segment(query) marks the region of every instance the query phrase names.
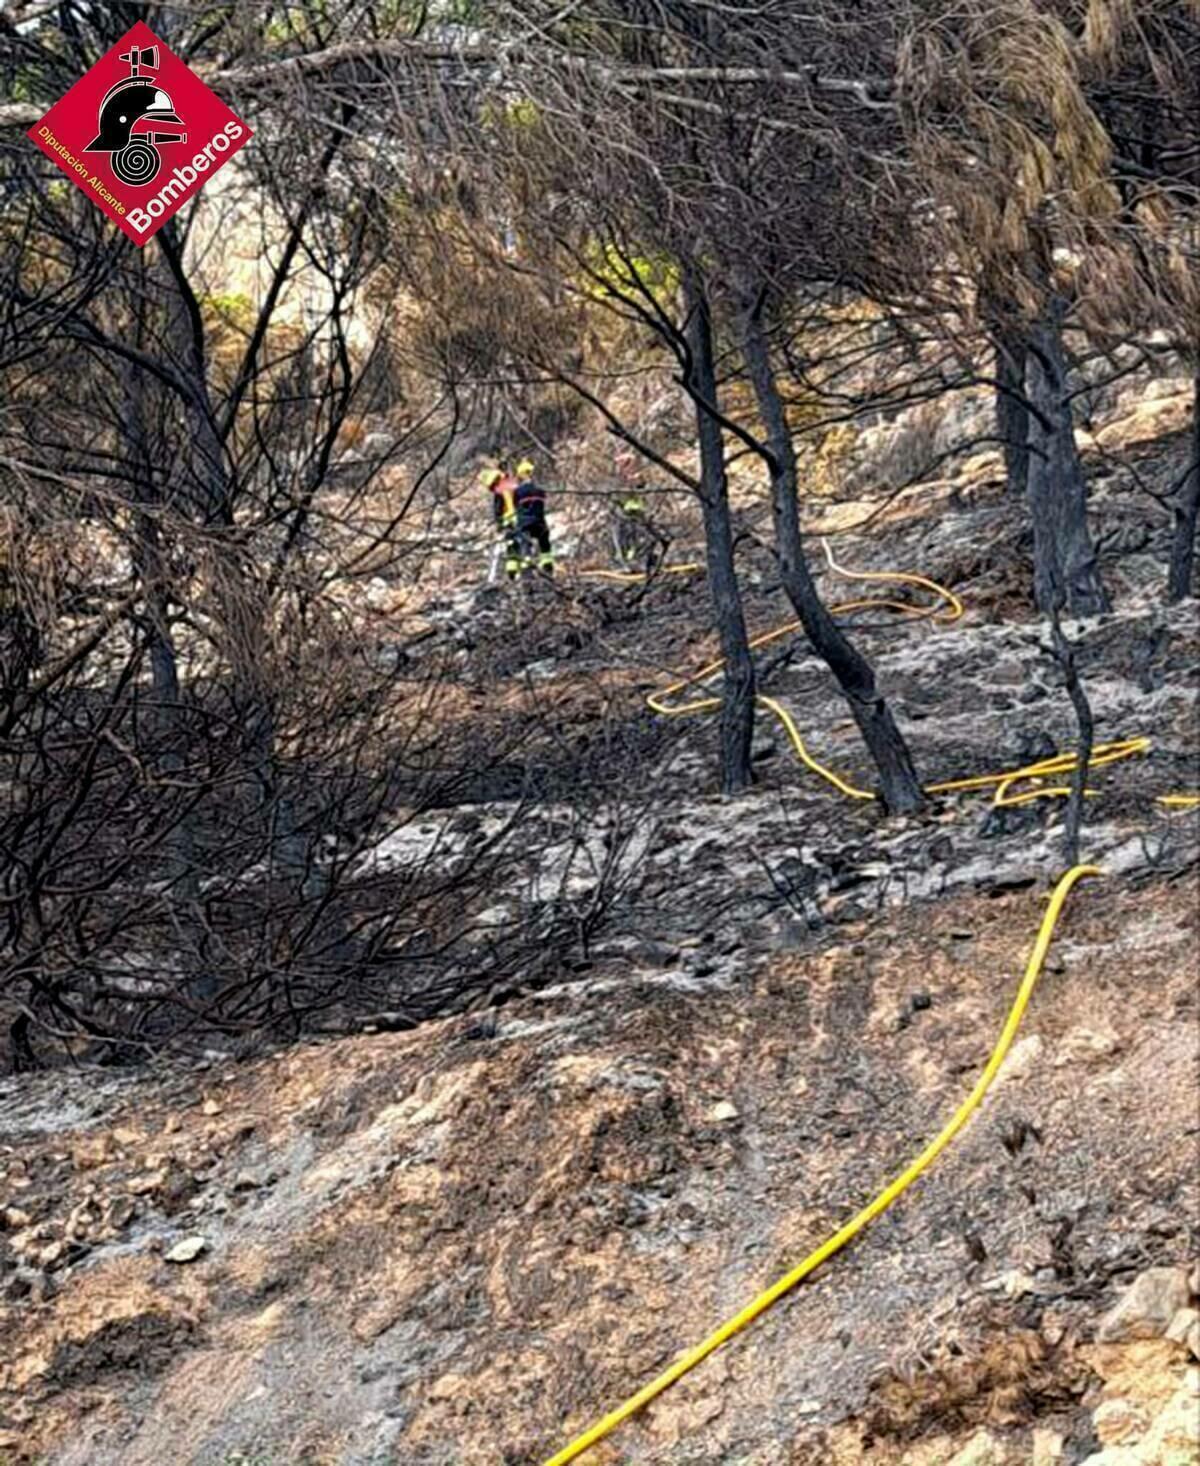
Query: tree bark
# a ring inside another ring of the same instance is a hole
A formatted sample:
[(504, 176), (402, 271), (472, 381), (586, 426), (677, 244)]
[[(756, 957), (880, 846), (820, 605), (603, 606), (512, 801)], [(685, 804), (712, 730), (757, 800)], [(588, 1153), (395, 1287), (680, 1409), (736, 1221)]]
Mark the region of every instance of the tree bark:
[(1028, 349), (1021, 332), (1001, 327), (995, 334), (996, 407), (998, 431), (1002, 439), (1006, 471), (1006, 486), (1010, 494), (1023, 497), (1027, 491), (1029, 462), (1029, 416), (1024, 397)]
[(751, 752), (756, 694), (754, 666), (748, 642), (736, 573), (721, 425), (704, 404), (716, 405), (717, 395), (711, 312), (702, 281), (690, 269), (684, 275), (684, 293), (688, 316), (686, 335), (689, 352), (685, 382), (695, 404), (701, 467), (701, 502), (705, 535), (708, 582), (725, 665), (722, 687), (721, 732), (721, 770), (723, 791), (730, 794), (748, 787), (752, 781)]
[(1065, 305), (1061, 296), (1052, 295), (1043, 313), (1030, 330), (1026, 388), (1028, 403), (1028, 494), (1034, 534), (1034, 588), (1037, 607), (1047, 613), (1061, 603), (1073, 615), (1095, 615), (1110, 609), (1087, 523), (1087, 487), (1074, 436), (1071, 405), (1068, 396), (1066, 357), (1062, 333)]
[(1074, 649), (1063, 633), (1058, 608), (1051, 611), (1051, 631), (1055, 653), (1063, 669), (1064, 683), (1076, 715), (1079, 733), (1076, 768), (1072, 776), (1065, 821), (1064, 842), (1064, 860), (1069, 868), (1080, 863), (1080, 833), (1082, 825), (1087, 777), (1094, 743), (1094, 722), (1089, 699), (1079, 677)]
[(1029, 455), (1028, 444), (1029, 418), (1025, 389), (1028, 354), (1027, 335), (1009, 295), (986, 282), (979, 291), (979, 312), (990, 338), (994, 351), (995, 404), (997, 433), (1002, 442), (1006, 473), (1006, 487), (1010, 494), (1024, 496), (1027, 488)]
[(1200, 517), (1200, 348), (1198, 350), (1194, 381), (1193, 426), (1190, 468), (1176, 496), (1173, 508), (1174, 528), (1168, 579), (1167, 598), (1169, 602), (1177, 602), (1191, 595), (1195, 560), (1197, 522)]
[(911, 756), (886, 700), (879, 694), (872, 666), (844, 634), (820, 598), (807, 561), (799, 519), (795, 452), (771, 360), (769, 343), (763, 327), (760, 303), (747, 304), (743, 312), (743, 347), (770, 446), (772, 506), (781, 582), (815, 652), (829, 666), (846, 700), (880, 776), (880, 799), (888, 810), (905, 813), (920, 808), (925, 800)]

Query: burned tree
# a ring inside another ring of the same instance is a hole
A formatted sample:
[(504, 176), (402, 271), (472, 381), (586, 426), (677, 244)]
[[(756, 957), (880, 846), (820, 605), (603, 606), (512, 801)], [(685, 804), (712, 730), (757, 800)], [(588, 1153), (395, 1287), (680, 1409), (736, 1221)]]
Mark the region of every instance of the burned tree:
[(771, 483), (771, 498), (781, 583), (813, 647), (835, 676), (880, 775), (882, 801), (890, 811), (907, 812), (919, 807), (924, 799), (911, 756), (885, 699), (879, 693), (871, 664), (849, 641), (819, 597), (807, 560), (799, 519), (796, 453), (771, 357), (770, 339), (763, 320), (764, 294), (761, 290), (743, 301), (743, 348), (767, 434), (765, 451)]

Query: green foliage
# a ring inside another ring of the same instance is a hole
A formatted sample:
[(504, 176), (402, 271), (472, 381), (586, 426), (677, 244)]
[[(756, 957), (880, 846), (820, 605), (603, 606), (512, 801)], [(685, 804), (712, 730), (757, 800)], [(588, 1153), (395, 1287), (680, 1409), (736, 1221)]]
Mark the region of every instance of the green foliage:
[(451, 23), (477, 25), (481, 24), (487, 16), (483, 0), (447, 0), (441, 11), (440, 19), (444, 22)]
[(249, 297), (242, 293), (230, 293), (201, 296), (198, 303), (203, 314), (210, 318), (215, 318), (216, 323), (241, 332), (249, 332), (254, 326), (254, 309)]
[(39, 73), (34, 68), (27, 66), (19, 66), (12, 79), (9, 89), (11, 102), (28, 102), (35, 101), (38, 77)]
[(597, 242), (588, 248), (585, 255), (587, 276), (582, 283), (583, 291), (596, 299), (649, 293), (660, 306), (668, 307), (680, 288), (681, 274), (677, 261), (664, 252), (654, 251), (643, 255), (625, 254), (611, 244), (601, 244)]
[(278, 13), (268, 21), (264, 29), (264, 36), (267, 41), (299, 40), (319, 45), (321, 34), (328, 32), (330, 7), (329, 0), (305, 0), (305, 4), (286, 4), (279, 8)]
[(505, 119), (508, 126), (515, 130), (531, 130), (541, 122), (541, 110), (532, 98), (524, 97), (511, 102), (506, 106)]
[(530, 97), (520, 97), (506, 100), (489, 98), (482, 103), (479, 114), (480, 125), (492, 131), (511, 133), (525, 140), (541, 124), (542, 112), (537, 103)]

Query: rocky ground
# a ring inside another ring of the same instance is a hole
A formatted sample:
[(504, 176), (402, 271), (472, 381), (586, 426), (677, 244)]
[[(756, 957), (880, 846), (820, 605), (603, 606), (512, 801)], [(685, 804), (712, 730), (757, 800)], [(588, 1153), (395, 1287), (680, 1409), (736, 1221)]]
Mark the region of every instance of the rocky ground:
[[(845, 800), (797, 765), (784, 732), (764, 717), (756, 742), (757, 787), (733, 800), (715, 794), (712, 723), (650, 718), (641, 697), (712, 655), (703, 580), (678, 579), (642, 594), (566, 576), (537, 603), (451, 583), (422, 607), (422, 640), (406, 655), (459, 659), (465, 681), (490, 645), (487, 686), (517, 729), (559, 721), (561, 753), (539, 757), (540, 803), (520, 829), (535, 859), (472, 916), (478, 938), (571, 915), (581, 933), (571, 967), (473, 993), (466, 1012), (404, 1033), (372, 1033), (241, 1058), (222, 1053), (139, 1072), (62, 1072), (0, 1081), (0, 1462), (7, 1466), (293, 1466), (534, 1466), (789, 1268), (891, 1179), (953, 1111), (988, 1058), (1063, 857), (1057, 800), (996, 812), (986, 791), (947, 795), (910, 820)], [(1198, 786), (1200, 649), (1194, 604), (1161, 607), (1165, 515), (1150, 519), (1130, 496), (1171, 481), (1182, 447), (1129, 426), (1119, 469), (1094, 459), (1096, 524), (1117, 609), (1073, 635), (1101, 740), (1145, 735), (1149, 749), (1093, 775), (1083, 850), (1105, 870), (1073, 895), (1021, 1035), (984, 1109), (936, 1167), (850, 1248), (591, 1455), (587, 1462), (922, 1466), (1180, 1466), (1200, 1460), (1197, 901), (1200, 812), (1168, 810), (1157, 796)], [(968, 605), (961, 622), (856, 616), (927, 780), (1005, 770), (1072, 743), (1074, 718), (1044, 632), (1025, 609), (1029, 547), (986, 454), (969, 471), (905, 495), (868, 530), (846, 532), (862, 508), (841, 501), (820, 511), (847, 566), (917, 570), (952, 587)], [(514, 763), (450, 808), (417, 811), (363, 859), (450, 867), (502, 826), (531, 771)], [(815, 755), (852, 781), (869, 777), (842, 702), (800, 646), (764, 652), (765, 688), (793, 712)], [(766, 555), (750, 546), (752, 629), (787, 618)]]
[[(949, 1114), (986, 1060), (1040, 916), (1037, 890), (992, 890), (840, 923), (811, 948), (730, 963), (715, 940), (651, 961), (408, 1034), (365, 1036), (235, 1066), (218, 1063), (158, 1083), (60, 1074), (5, 1087), (5, 1281), (2, 1440), (16, 1460), (100, 1463), (535, 1463), (783, 1272), (888, 1180)], [(625, 1429), (600, 1462), (1058, 1462), (1119, 1466), (1195, 1460), (1197, 1320), (1185, 1273), (1197, 1255), (1195, 889), (1188, 879), (1099, 879), (1077, 891), (1022, 1036), (986, 1109), (937, 1167), (849, 1251)], [(1137, 1305), (1104, 1322), (1131, 1282)], [(1143, 1453), (1092, 1458), (1109, 1441)]]

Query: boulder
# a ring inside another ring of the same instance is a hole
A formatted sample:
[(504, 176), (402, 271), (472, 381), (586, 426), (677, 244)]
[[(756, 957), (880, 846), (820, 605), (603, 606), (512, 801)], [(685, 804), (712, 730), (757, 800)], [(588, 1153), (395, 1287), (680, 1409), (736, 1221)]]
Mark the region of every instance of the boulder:
[(1064, 1437), (1060, 1432), (1046, 1428), (1035, 1428), (1032, 1434), (1030, 1466), (1056, 1466), (1063, 1460), (1065, 1444)]
[(1165, 1336), (1177, 1313), (1188, 1305), (1189, 1297), (1187, 1274), (1183, 1267), (1152, 1267), (1139, 1275), (1101, 1322), (1097, 1334), (1098, 1342), (1109, 1343), (1140, 1339), (1153, 1339)]
[(367, 434), (363, 441), (362, 450), (365, 457), (369, 459), (376, 459), (385, 457), (392, 451), (396, 441), (394, 435), (388, 432), (375, 431)]

